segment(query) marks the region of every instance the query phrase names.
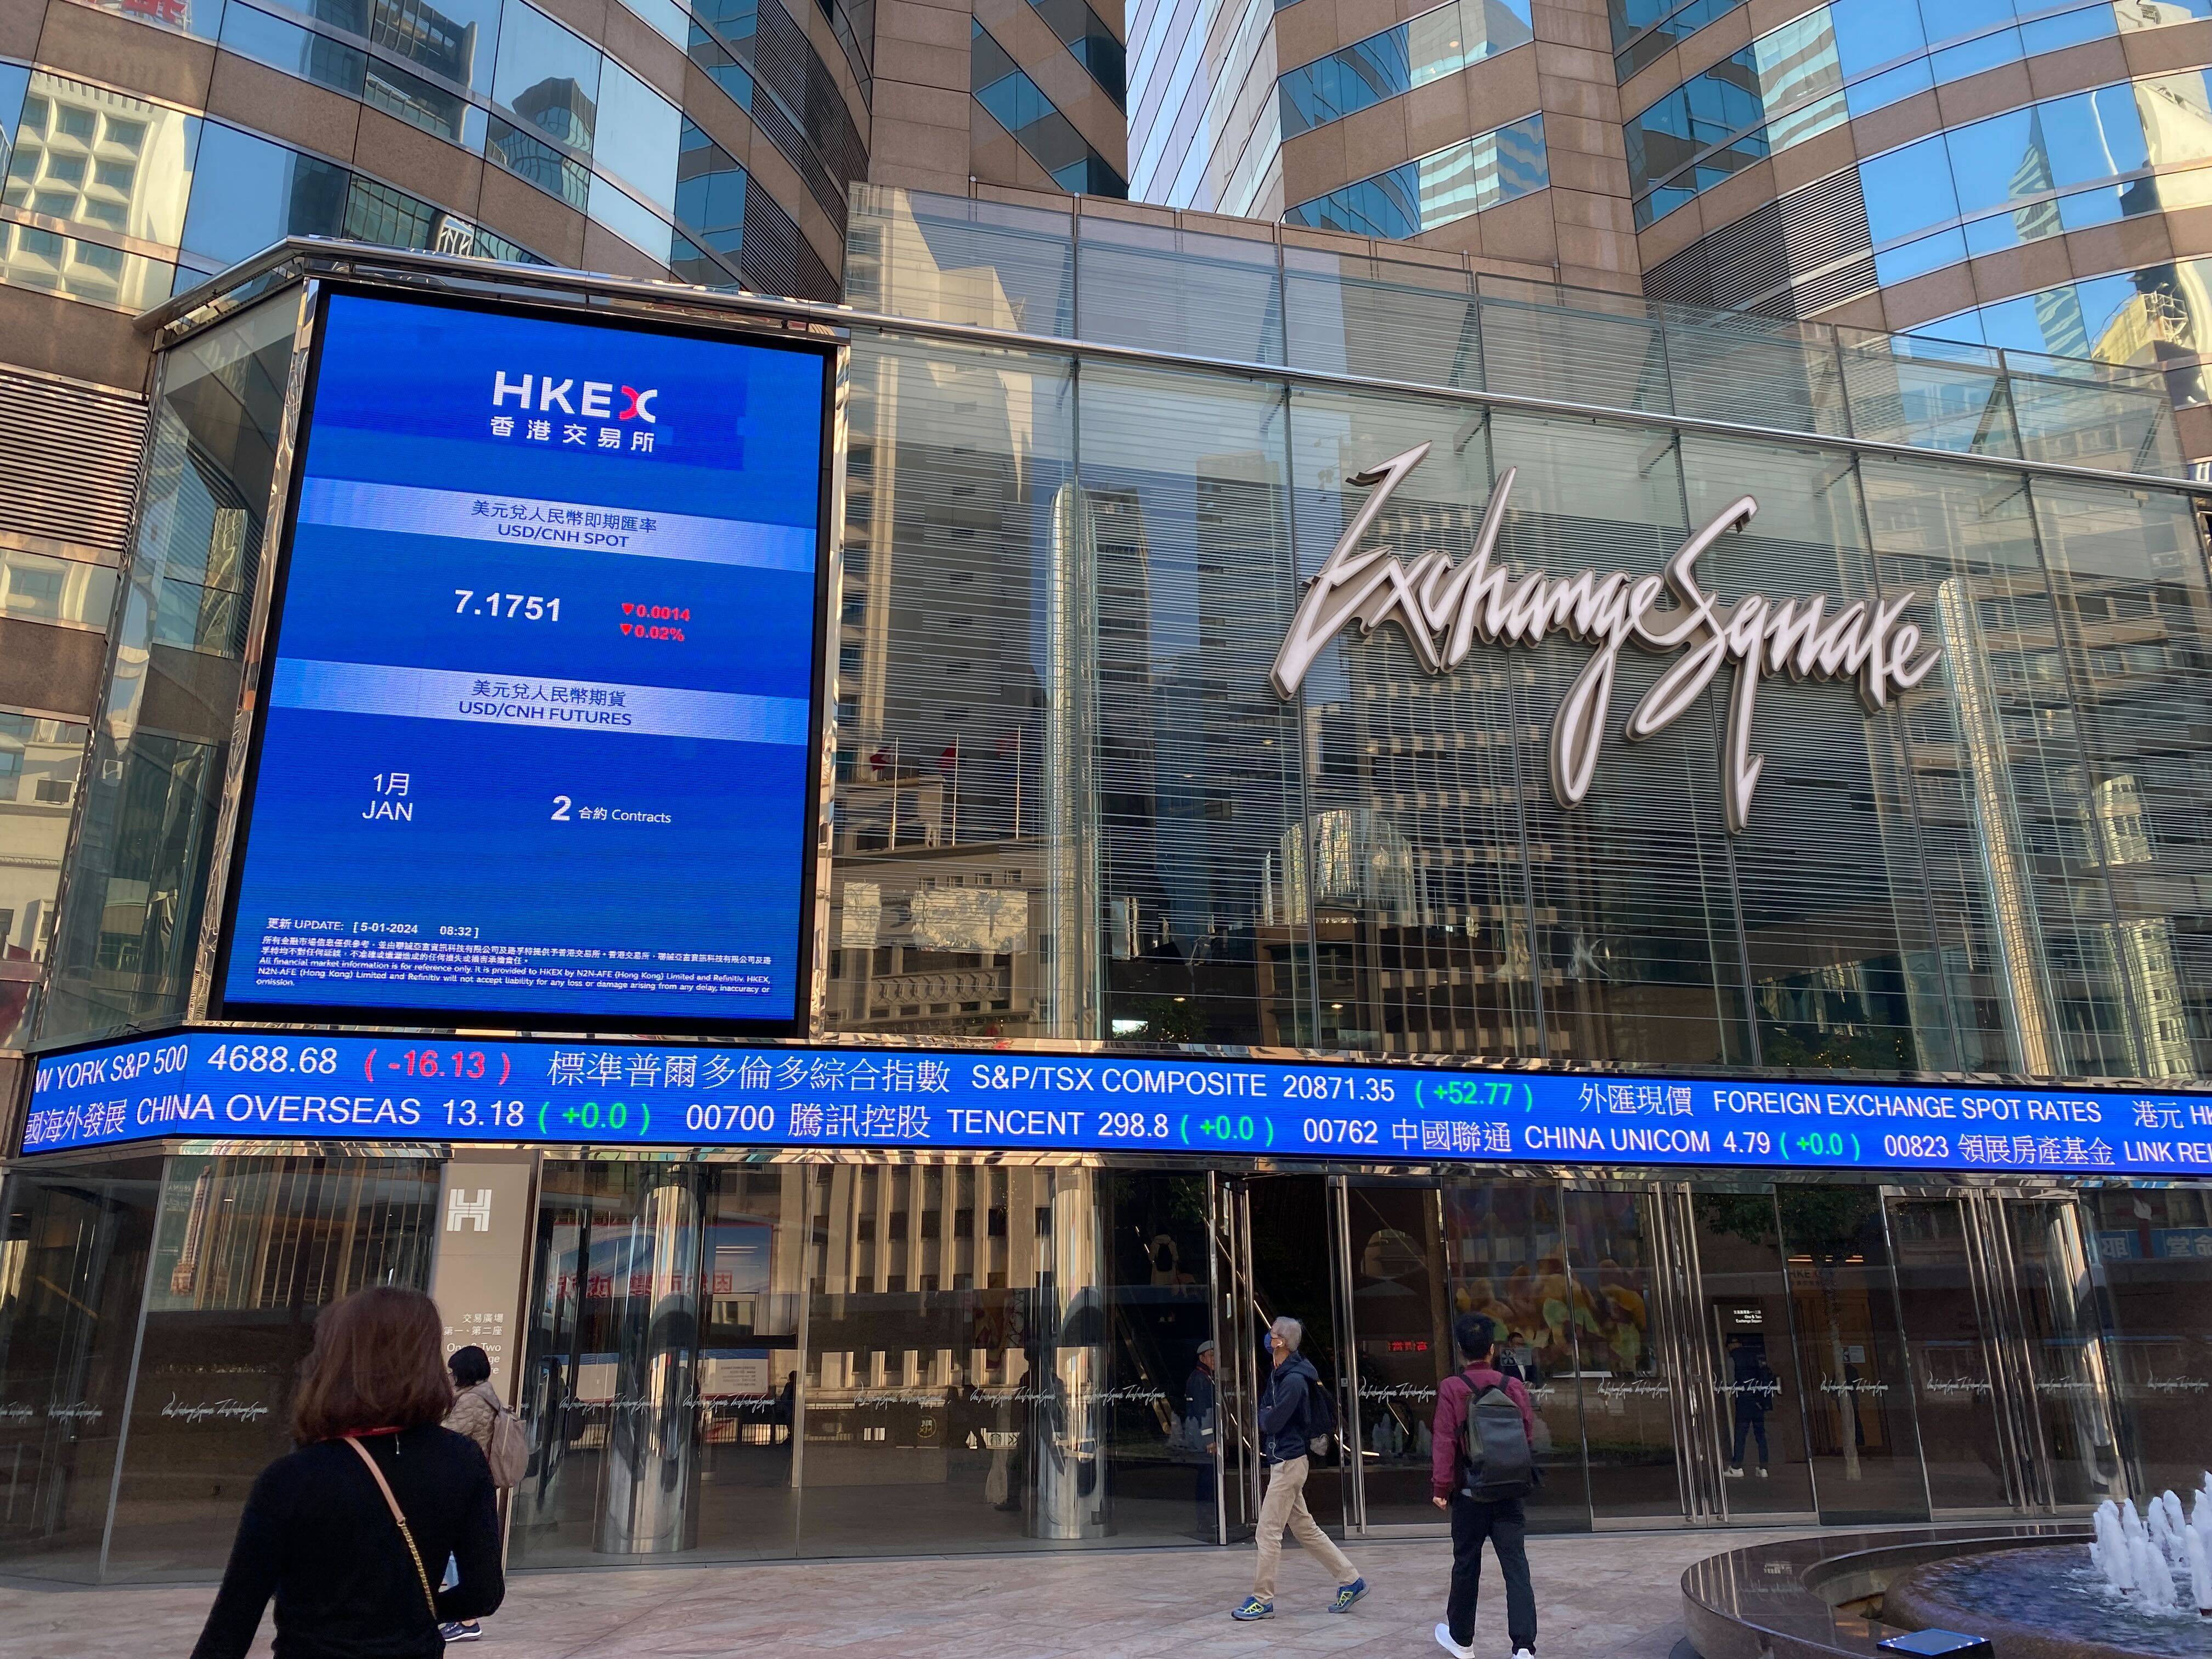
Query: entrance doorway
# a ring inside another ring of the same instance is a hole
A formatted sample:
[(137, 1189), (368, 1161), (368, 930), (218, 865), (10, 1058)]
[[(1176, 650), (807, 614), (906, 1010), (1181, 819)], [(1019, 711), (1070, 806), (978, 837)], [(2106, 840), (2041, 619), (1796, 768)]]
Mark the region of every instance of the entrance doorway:
[(2074, 1197), (1972, 1190), (1936, 1194), (1890, 1191), (1884, 1199), (1899, 1292), (1897, 1304), (1922, 1442), (1930, 1511), (1940, 1516), (2082, 1510), (2126, 1490), (2101, 1273), (2081, 1206)]

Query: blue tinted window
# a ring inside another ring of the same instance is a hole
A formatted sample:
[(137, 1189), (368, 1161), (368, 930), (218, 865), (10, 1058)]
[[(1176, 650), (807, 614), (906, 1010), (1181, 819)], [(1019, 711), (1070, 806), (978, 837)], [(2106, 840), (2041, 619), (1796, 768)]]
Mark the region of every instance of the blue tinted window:
[(1923, 0), (1923, 18), (1930, 43), (1939, 43), (1978, 35), (2014, 21), (2016, 11), (2013, 0)]
[(2026, 54), (2031, 57), (2094, 40), (2111, 37), (2118, 33), (2117, 23), (2111, 4), (2103, 4), (2021, 25), (2020, 33)]
[(219, 41), (224, 48), (291, 75), (359, 97), (362, 89), (366, 61), (365, 54), (325, 37), (276, 18), (240, 3), (226, 7)]
[(1938, 84), (1948, 83), (2018, 59), (2022, 52), (2017, 29), (2007, 28), (1929, 54), (1932, 76)]
[(1286, 137), (1361, 110), (1531, 40), (1528, 0), (1454, 0), (1280, 76), (1279, 99)]
[(1846, 94), (1851, 114), (1861, 115), (1881, 108), (1933, 86), (1932, 70), (1926, 58), (1919, 58), (1850, 86)]
[(1917, 8), (1894, 0), (1837, 0), (1828, 9), (1843, 74), (1853, 79), (1880, 66), (1923, 52), (1926, 42)]
[(1409, 237), (1545, 187), (1549, 179), (1540, 114), (1516, 122), (1294, 207), (1285, 215), (1286, 222), (1315, 228), (1396, 238)]
[(1877, 282), (1886, 287), (1962, 260), (1966, 256), (1962, 234), (1955, 228), (1875, 255)]
[(2132, 85), (2123, 84), (2052, 100), (2038, 106), (2038, 114), (2054, 185), (2062, 187), (2138, 170), (2148, 165), (2148, 157)]
[(204, 123), (181, 243), (187, 251), (222, 264), (234, 264), (291, 234), (333, 235), (340, 227), (345, 204), (348, 170), (214, 122)]
[(597, 49), (532, 7), (510, 0), (503, 18), (493, 92), (494, 100), (523, 123), (586, 155), (593, 143), (601, 58)]
[(1958, 217), (1959, 208), (1942, 135), (1937, 135), (1859, 164), (1859, 172), (1874, 245), (1877, 246)]
[(2035, 110), (2027, 107), (1952, 130), (1947, 136), (1950, 169), (1956, 184), (1958, 210), (1970, 215), (2052, 187), (2048, 159), (2043, 149)]

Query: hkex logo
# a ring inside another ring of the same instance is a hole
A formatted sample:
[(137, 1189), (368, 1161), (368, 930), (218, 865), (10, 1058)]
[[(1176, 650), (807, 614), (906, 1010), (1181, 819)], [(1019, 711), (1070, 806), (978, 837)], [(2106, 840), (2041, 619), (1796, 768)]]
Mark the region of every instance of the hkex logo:
[[(522, 374), (518, 380), (510, 380), (504, 371), (495, 370), (493, 402), (495, 410), (513, 398), (522, 413), (548, 414), (556, 409), (567, 415), (658, 423), (650, 406), (659, 389), (641, 389), (610, 382), (584, 381), (544, 374)], [(619, 410), (613, 407), (613, 396), (618, 391), (624, 402)], [(577, 401), (570, 401), (573, 390)]]

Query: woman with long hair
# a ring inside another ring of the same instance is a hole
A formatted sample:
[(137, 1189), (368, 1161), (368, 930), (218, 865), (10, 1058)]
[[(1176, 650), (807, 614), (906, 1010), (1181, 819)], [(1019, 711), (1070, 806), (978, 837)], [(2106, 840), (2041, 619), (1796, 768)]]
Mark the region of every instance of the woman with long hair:
[[(251, 1491), (226, 1574), (191, 1659), (244, 1659), (273, 1596), (277, 1659), (435, 1659), (444, 1650), (441, 1624), (478, 1618), (497, 1608), (504, 1591), (494, 1488), (483, 1455), (470, 1439), (441, 1426), (454, 1396), (441, 1352), (442, 1324), (434, 1304), (419, 1291), (375, 1286), (358, 1291), (322, 1311), (302, 1373), (292, 1422), (298, 1449), (265, 1468)], [(441, 1591), (438, 1576), (450, 1557), (458, 1581)]]

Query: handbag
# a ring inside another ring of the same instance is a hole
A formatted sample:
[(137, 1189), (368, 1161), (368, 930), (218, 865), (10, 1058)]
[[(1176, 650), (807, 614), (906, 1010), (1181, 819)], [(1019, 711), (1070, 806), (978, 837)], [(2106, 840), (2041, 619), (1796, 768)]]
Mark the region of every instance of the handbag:
[(386, 1504), (412, 1562), (433, 1623), (441, 1622), (430, 1583), (410, 1528), (384, 1474), (356, 1437), (342, 1437), (367, 1467)]

